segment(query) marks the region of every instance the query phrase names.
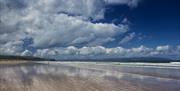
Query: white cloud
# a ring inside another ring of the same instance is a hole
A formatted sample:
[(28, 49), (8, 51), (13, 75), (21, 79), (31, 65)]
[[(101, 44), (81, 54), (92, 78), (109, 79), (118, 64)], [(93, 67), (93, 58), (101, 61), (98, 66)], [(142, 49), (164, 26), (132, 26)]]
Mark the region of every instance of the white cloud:
[[(39, 49), (35, 55), (36, 56), (41, 56), (46, 57), (47, 55), (54, 56), (70, 55), (77, 56), (107, 56), (112, 57), (110, 56), (123, 57), (141, 57), (154, 56), (158, 56), (167, 55), (165, 56), (172, 55), (179, 55), (180, 52), (176, 51), (177, 50), (176, 48), (172, 48), (172, 46), (170, 49), (166, 50), (163, 51), (165, 52), (160, 52), (155, 48), (149, 48), (142, 45), (143, 46), (141, 46), (134, 48), (124, 48), (122, 47), (108, 48), (102, 46), (90, 47), (75, 48), (77, 47), (72, 46), (65, 48), (60, 48), (44, 49)], [(159, 46), (157, 47), (162, 47), (160, 46)], [(170, 51), (172, 52), (169, 52)]]
[(141, 0), (107, 0), (105, 1), (109, 4), (122, 4), (129, 5), (131, 7), (136, 7)]
[(22, 52), (21, 55), (22, 56), (32, 56), (34, 54), (31, 52), (32, 51), (26, 50)]
[[(46, 19), (43, 19), (37, 22), (32, 23), (34, 27), (30, 27), (33, 28), (32, 35), (31, 35), (34, 40), (34, 42), (33, 46), (36, 47), (41, 47), (60, 46), (64, 46), (82, 44), (89, 46), (89, 45), (93, 46), (96, 45), (100, 45), (107, 42), (111, 41), (115, 35), (123, 33), (127, 31), (127, 26), (123, 25), (121, 25), (117, 26), (113, 24), (97, 23), (94, 24), (94, 23), (89, 22), (69, 16), (68, 16), (64, 14), (60, 14), (56, 16), (51, 20), (50, 18), (49, 20), (54, 22), (48, 22), (46, 18), (49, 18), (45, 16), (44, 17)], [(41, 27), (41, 29), (37, 29), (37, 27)], [(42, 17), (44, 16), (40, 16)]]
[[(46, 48), (60, 46), (68, 46), (72, 45), (74, 46), (78, 45), (87, 46), (95, 46), (103, 44), (114, 40), (114, 36), (123, 33), (127, 31), (128, 27), (127, 25), (119, 24), (119, 25), (103, 23), (93, 23), (88, 19), (91, 18), (94, 20), (102, 19), (104, 16), (104, 12), (105, 0), (17, 0), (13, 1), (11, 0), (3, 1), (5, 0), (0, 0), (0, 3), (2, 7), (0, 11), (1, 11), (1, 26), (0, 24), (1, 32), (2, 37), (0, 41), (4, 43), (12, 41), (20, 41), (26, 38), (32, 38), (33, 42), (32, 46), (36, 48)], [(6, 42), (3, 38), (8, 37)]]
[(20, 55), (21, 53), (22, 51), (23, 53), (23, 42), (21, 41), (14, 41), (10, 42), (5, 43), (7, 44), (1, 45), (0, 46), (0, 55)]
[[(96, 19), (100, 18), (100, 19), (104, 17), (104, 0), (38, 0), (37, 4), (33, 3), (36, 4), (32, 7), (38, 9), (42, 12), (45, 13), (65, 13), (74, 15), (83, 16), (88, 17), (86, 18), (92, 17), (90, 18)], [(34, 0), (36, 1), (37, 1), (37, 0)]]
[(158, 51), (167, 51), (171, 48), (170, 47), (169, 45), (164, 45), (166, 46), (159, 46), (155, 49)]
[(136, 36), (135, 32), (131, 33), (123, 38), (119, 43), (120, 45), (123, 44), (124, 44), (130, 41)]

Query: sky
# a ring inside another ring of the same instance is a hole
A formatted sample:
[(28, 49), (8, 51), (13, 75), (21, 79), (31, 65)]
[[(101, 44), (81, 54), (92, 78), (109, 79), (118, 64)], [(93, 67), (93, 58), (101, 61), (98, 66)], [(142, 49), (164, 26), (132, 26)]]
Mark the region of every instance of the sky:
[(179, 7), (180, 1), (178, 0), (108, 0), (0, 0), (0, 55), (11, 55), (32, 56), (52, 58), (62, 59), (75, 58), (113, 58), (136, 57), (162, 57), (174, 59), (180, 59), (180, 5)]

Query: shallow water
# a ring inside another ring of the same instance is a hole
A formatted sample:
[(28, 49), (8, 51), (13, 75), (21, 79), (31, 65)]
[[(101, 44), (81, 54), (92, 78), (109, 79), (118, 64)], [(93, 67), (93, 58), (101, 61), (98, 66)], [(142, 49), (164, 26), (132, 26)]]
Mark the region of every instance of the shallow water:
[(149, 67), (147, 68), (139, 67), (135, 67), (107, 65), (101, 65), (85, 63), (81, 64), (79, 63), (78, 65), (73, 63), (57, 63), (53, 64), (39, 63), (25, 63), (27, 64), (9, 65), (0, 65), (0, 91), (180, 91), (180, 73), (178, 67), (177, 69), (171, 68), (157, 68), (153, 67), (153, 68)]

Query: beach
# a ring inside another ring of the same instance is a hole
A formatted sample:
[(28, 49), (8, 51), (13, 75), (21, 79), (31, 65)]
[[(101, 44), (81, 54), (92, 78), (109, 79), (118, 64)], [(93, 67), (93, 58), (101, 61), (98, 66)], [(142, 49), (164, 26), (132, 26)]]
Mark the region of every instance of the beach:
[(125, 63), (127, 64), (119, 63), (108, 63), (86, 62), (51, 62), (45, 61), (47, 62), (29, 62), (14, 64), (0, 64), (0, 91), (179, 91), (180, 89), (180, 71), (179, 73), (180, 68), (179, 64), (161, 64), (155, 65), (146, 63), (144, 64), (138, 64), (140, 63), (135, 64)]

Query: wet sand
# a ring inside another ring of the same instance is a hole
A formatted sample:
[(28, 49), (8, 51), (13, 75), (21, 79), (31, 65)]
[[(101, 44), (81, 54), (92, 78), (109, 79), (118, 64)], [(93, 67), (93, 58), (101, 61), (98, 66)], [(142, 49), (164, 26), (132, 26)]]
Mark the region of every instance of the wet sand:
[(0, 91), (180, 91), (180, 71), (179, 73), (180, 68), (154, 68), (150, 67), (146, 68), (140, 67), (135, 67), (108, 65), (101, 65), (85, 63), (81, 64), (81, 63), (76, 64), (72, 63), (51, 63), (47, 62), (49, 63), (28, 63), (12, 65), (5, 65), (0, 64)]

